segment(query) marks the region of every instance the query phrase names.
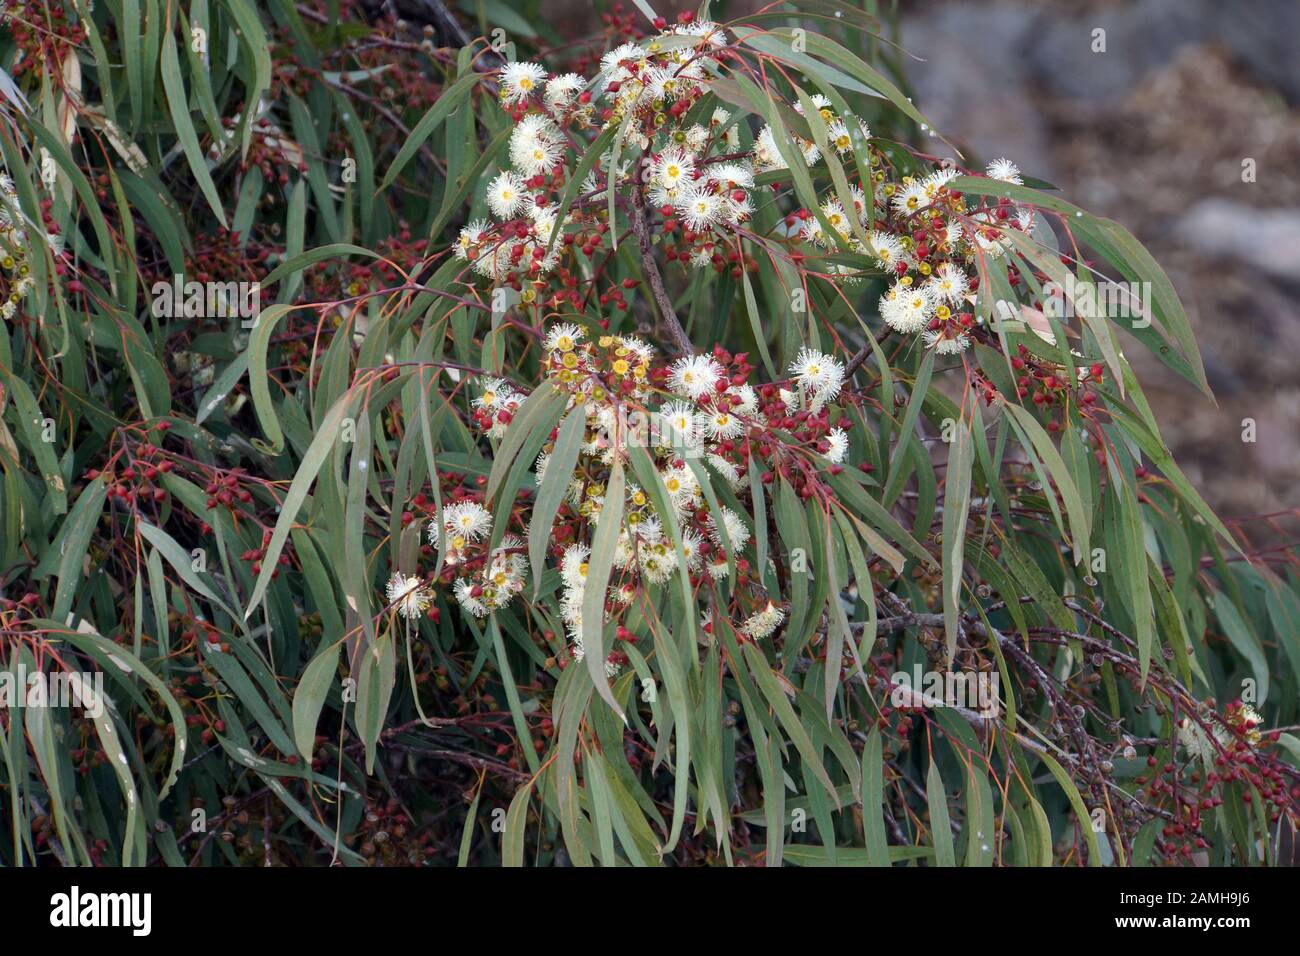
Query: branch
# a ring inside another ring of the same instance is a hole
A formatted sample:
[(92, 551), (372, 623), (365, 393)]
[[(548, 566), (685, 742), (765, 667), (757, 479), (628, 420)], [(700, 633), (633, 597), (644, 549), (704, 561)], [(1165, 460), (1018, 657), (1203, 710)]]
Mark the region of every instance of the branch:
[(637, 239), (642, 263), (646, 279), (663, 321), (680, 351), (686, 354), (694, 353), (694, 349), (679, 320), (664, 286), (662, 275), (653, 255), (650, 236), (644, 214), (644, 195), (642, 188), (640, 168), (638, 163), (634, 184), (630, 215), (632, 230)]

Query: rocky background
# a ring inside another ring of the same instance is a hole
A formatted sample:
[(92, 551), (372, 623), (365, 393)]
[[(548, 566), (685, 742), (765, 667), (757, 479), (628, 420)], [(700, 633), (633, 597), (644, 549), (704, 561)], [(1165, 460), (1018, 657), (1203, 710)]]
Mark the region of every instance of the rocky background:
[[(1056, 184), (1071, 201), (1126, 224), (1166, 268), (1191, 317), (1218, 405), (1211, 404), (1136, 346), (1128, 348), (1170, 447), (1197, 487), (1225, 518), (1290, 511), (1300, 506), (1300, 97), (1300, 2), (1291, 0), (954, 0), (947, 2), (902, 2), (902, 46), (921, 61), (911, 65), (916, 101), (972, 161), (1008, 156), (1030, 174)], [(1298, 527), (1290, 517), (1243, 524), (1261, 543)], [(1256, 442), (1242, 442), (1243, 418), (1256, 421)], [(1105, 29), (1105, 52), (1092, 52), (1095, 29)], [(1254, 160), (1255, 182), (1243, 182), (1243, 160)]]

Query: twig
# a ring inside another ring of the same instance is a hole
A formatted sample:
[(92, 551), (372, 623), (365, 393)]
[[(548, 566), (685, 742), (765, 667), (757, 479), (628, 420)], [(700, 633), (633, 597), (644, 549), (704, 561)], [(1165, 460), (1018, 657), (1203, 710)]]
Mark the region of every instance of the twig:
[(644, 216), (644, 197), (639, 163), (635, 176), (630, 215), (632, 230), (637, 239), (641, 258), (647, 281), (662, 318), (679, 349), (688, 355), (694, 351), (692, 344), (680, 323), (663, 283), (663, 278), (653, 255), (650, 236)]

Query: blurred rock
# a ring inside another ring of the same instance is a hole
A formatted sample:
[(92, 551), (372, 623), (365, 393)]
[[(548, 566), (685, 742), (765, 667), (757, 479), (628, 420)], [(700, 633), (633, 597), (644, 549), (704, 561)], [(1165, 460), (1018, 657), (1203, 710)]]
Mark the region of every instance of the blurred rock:
[[(910, 61), (908, 71), (916, 92), (916, 101), (938, 130), (959, 146), (969, 159), (992, 159), (1005, 155), (1031, 175), (1050, 180), (1053, 173), (1047, 129), (1030, 96), (1030, 66), (1018, 52), (1029, 44), (1039, 18), (1017, 3), (996, 3), (976, 6), (945, 5), (904, 20), (901, 43), (906, 51), (925, 62)], [(941, 144), (934, 151), (943, 155)]]
[[(917, 0), (906, 5), (902, 46), (926, 61), (909, 65), (918, 104), (966, 153), (971, 165), (1006, 154), (1026, 171), (1059, 185), (1063, 196), (1128, 227), (1165, 268), (1188, 313), (1218, 404), (1206, 400), (1144, 349), (1125, 339), (1124, 346), (1174, 456), (1213, 507), (1227, 518), (1295, 509), (1300, 473), (1300, 385), (1294, 359), (1300, 344), (1300, 109), (1300, 58), (1300, 0), (961, 0)], [(1269, 522), (1249, 521), (1243, 527), (1254, 541), (1282, 533)], [(1249, 417), (1259, 423), (1259, 442), (1242, 443), (1242, 422)], [(1092, 29), (1106, 29), (1106, 53), (1092, 53)]]
[(1283, 280), (1300, 284), (1300, 209), (1284, 209), (1270, 210), (1253, 208), (1226, 199), (1212, 198), (1199, 201), (1179, 223), (1178, 232), (1188, 244), (1205, 255), (1220, 259), (1226, 258)]

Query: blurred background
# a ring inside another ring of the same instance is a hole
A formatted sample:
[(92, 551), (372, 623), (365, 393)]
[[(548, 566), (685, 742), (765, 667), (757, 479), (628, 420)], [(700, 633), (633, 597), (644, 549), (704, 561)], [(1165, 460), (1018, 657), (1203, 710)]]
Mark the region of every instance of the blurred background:
[[(903, 48), (923, 60), (909, 65), (917, 103), (971, 161), (1008, 156), (1030, 174), (1058, 185), (1064, 197), (1094, 212), (1119, 220), (1143, 242), (1167, 271), (1189, 313), (1218, 405), (1209, 402), (1134, 344), (1127, 349), (1175, 458), (1224, 518), (1288, 511), (1300, 505), (1300, 107), (1300, 2), (1293, 0), (921, 0), (900, 3)], [(1250, 522), (1252, 538), (1275, 538), (1265, 522)], [(1256, 442), (1243, 442), (1243, 419), (1254, 419)], [(1104, 30), (1105, 52), (1093, 52), (1097, 29)]]
[[(1264, 520), (1244, 524), (1258, 543), (1297, 535), (1293, 509), (1300, 507), (1300, 181), (1300, 0), (866, 0), (899, 30), (915, 101), (974, 167), (1006, 155), (1028, 175), (1056, 184), (1064, 197), (1094, 212), (1119, 220), (1146, 245), (1168, 272), (1192, 319), (1217, 407), (1131, 342), (1128, 349), (1168, 443), (1191, 480), (1225, 519), (1290, 512), (1281, 529)], [(569, 41), (588, 38), (600, 28), (589, 0), (540, 0), (549, 21)], [(761, 0), (714, 0), (710, 13), (717, 20), (731, 19), (766, 6)], [(650, 0), (656, 12), (671, 18), (680, 10), (698, 10), (698, 0)], [(429, 0), (395, 0), (407, 12), (429, 7)], [(632, 0), (622, 0), (621, 16), (642, 20)], [(1242, 441), (1244, 419), (1254, 420), (1255, 443)], [(461, 0), (462, 14), (474, 12), (476, 0)]]

